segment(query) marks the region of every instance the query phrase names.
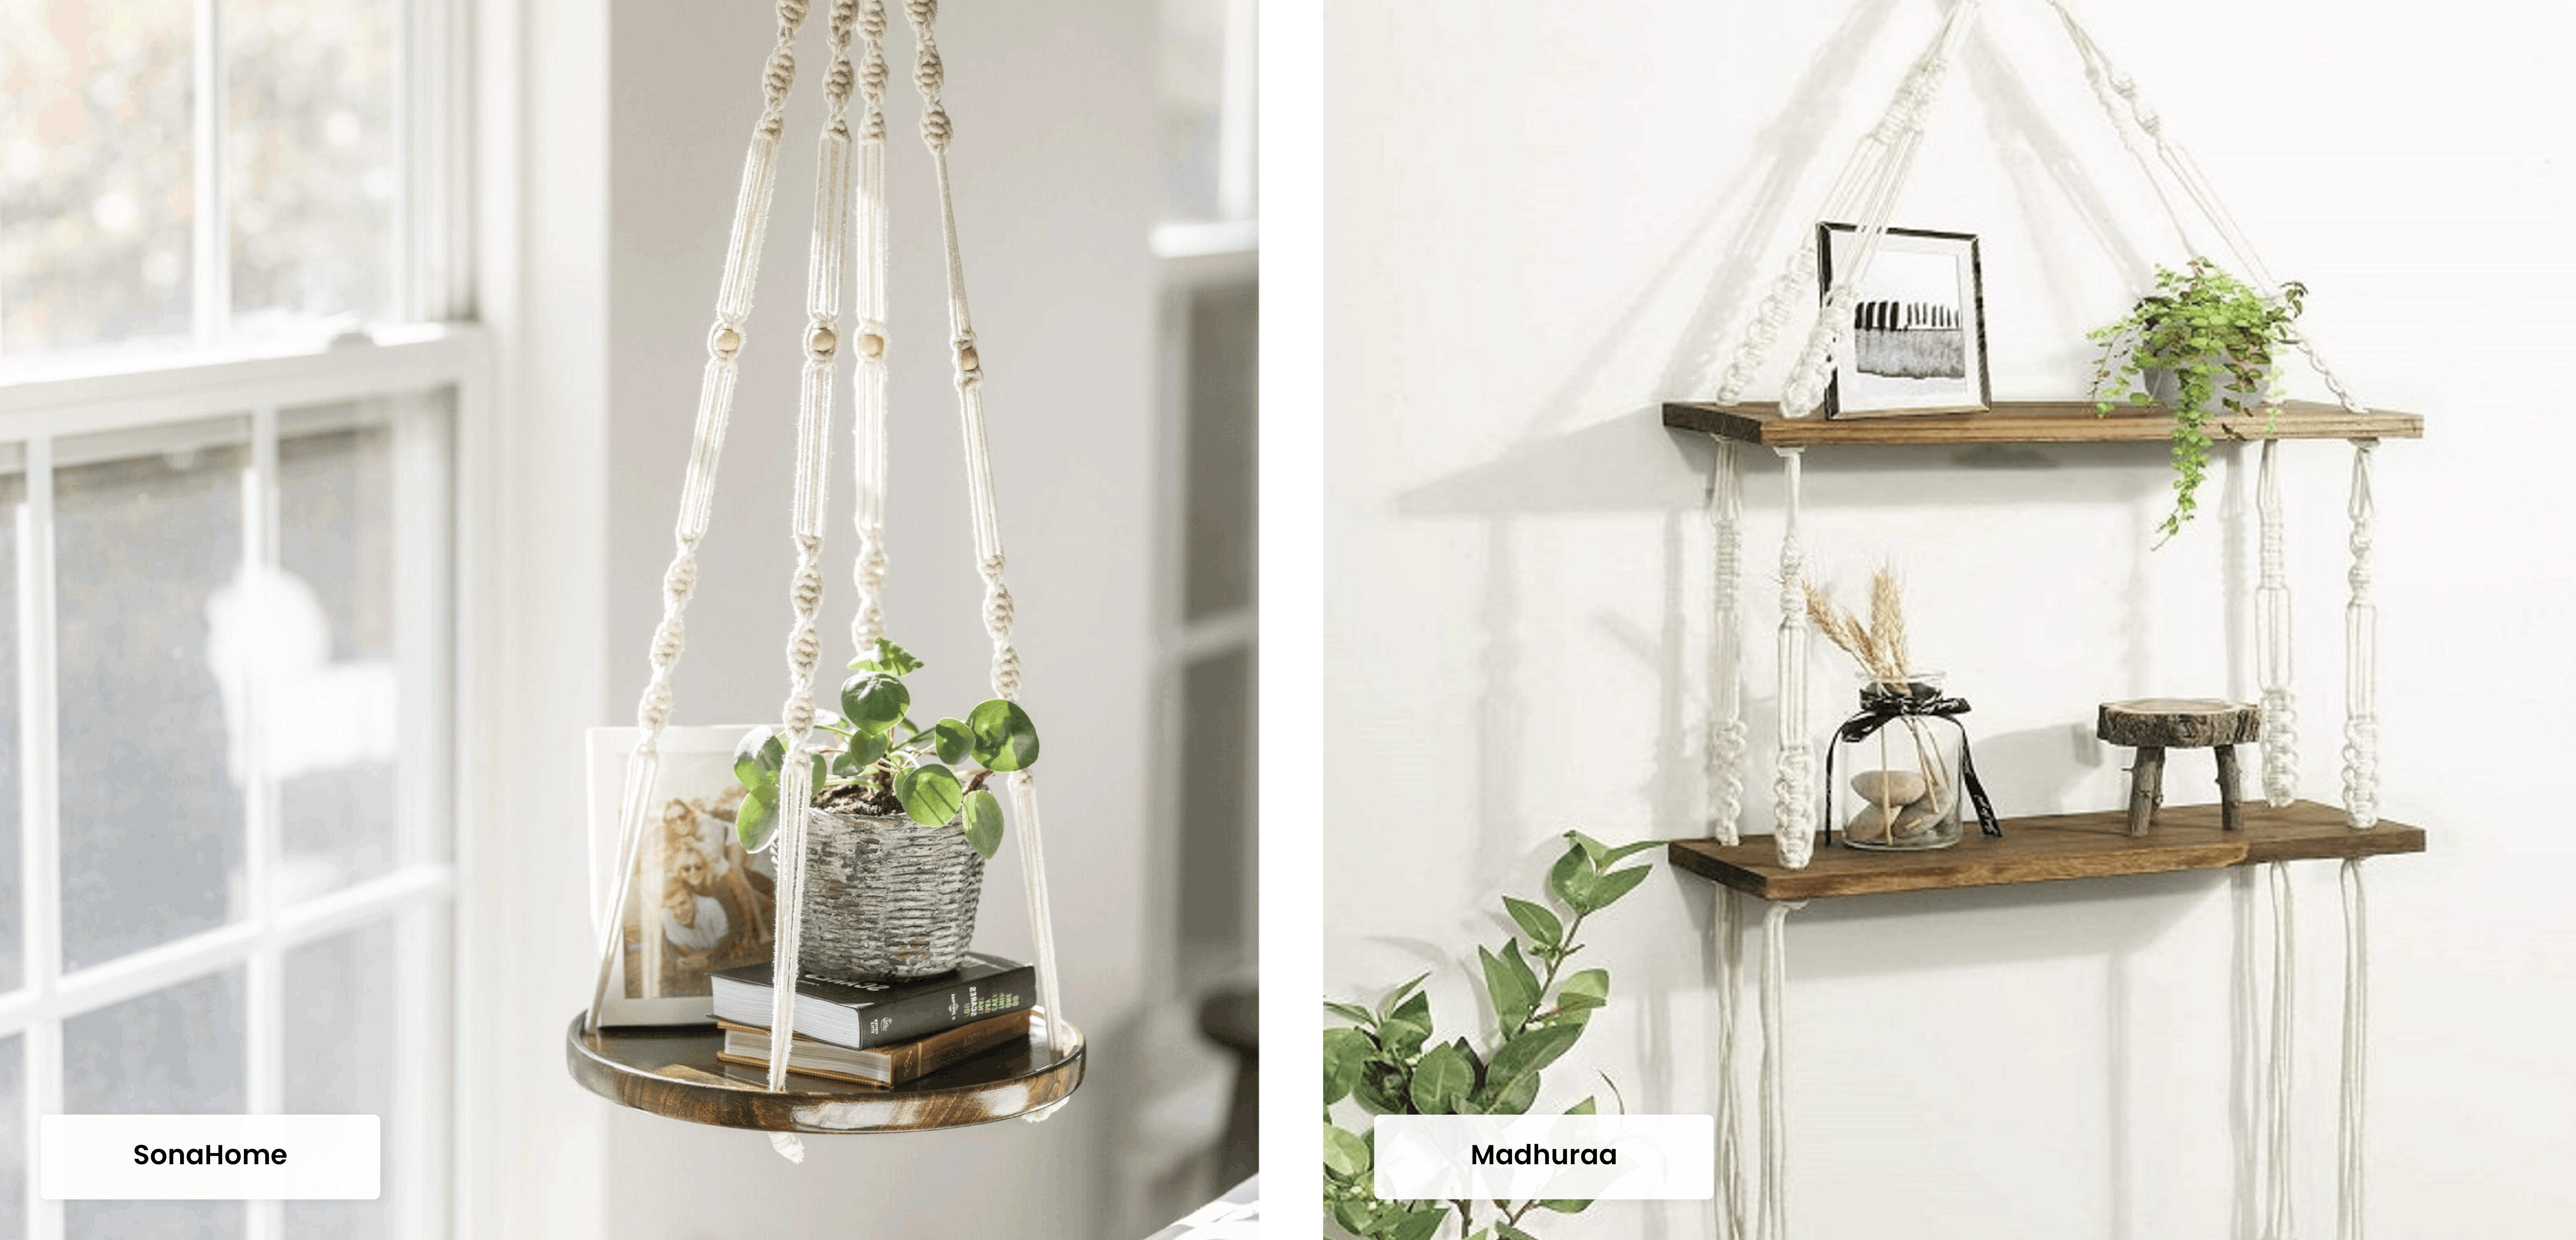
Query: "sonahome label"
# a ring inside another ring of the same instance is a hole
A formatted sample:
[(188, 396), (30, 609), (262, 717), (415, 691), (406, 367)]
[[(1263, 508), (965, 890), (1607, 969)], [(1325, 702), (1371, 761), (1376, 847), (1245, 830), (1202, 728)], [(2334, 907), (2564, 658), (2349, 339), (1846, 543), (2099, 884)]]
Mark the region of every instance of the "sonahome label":
[(1714, 1195), (1715, 1122), (1709, 1115), (1639, 1115), (1537, 1116), (1381, 1116), (1375, 1122), (1374, 1193), (1384, 1199), (1575, 1200), (1708, 1200)]
[(381, 1189), (381, 1121), (374, 1115), (48, 1115), (39, 1119), (38, 1189), (48, 1200), (375, 1200)]

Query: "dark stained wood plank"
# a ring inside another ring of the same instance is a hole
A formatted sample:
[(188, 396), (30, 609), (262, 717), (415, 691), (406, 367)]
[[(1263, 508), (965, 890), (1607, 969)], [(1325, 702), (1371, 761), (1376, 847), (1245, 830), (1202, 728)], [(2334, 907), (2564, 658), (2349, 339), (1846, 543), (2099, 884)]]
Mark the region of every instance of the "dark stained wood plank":
[[(2052, 402), (1998, 402), (1988, 412), (1856, 419), (1783, 418), (1773, 402), (1722, 405), (1696, 402), (1669, 402), (1664, 405), (1663, 424), (1767, 446), (1852, 445), (1942, 445), (2168, 441), (2171, 415), (2159, 407), (2144, 405), (2100, 416), (2091, 401)], [(2219, 439), (2415, 439), (2424, 435), (2421, 415), (2375, 410), (2359, 416), (2327, 402), (2285, 401), (2275, 423), (2262, 414), (2218, 419), (2212, 433)]]
[(2427, 843), (2422, 829), (2384, 820), (2369, 830), (2350, 829), (2340, 808), (2303, 800), (2284, 808), (2246, 805), (2241, 830), (2223, 830), (2218, 805), (2168, 806), (2159, 811), (2149, 836), (2128, 835), (2125, 810), (2115, 810), (2006, 820), (2000, 839), (1972, 833), (1952, 848), (1910, 853), (1818, 846), (1807, 869), (1791, 870), (1778, 866), (1771, 836), (1753, 836), (1730, 848), (1709, 840), (1676, 840), (1667, 849), (1675, 866), (1755, 896), (1777, 901), (2215, 869), (2280, 860), (2324, 859), (2423, 852)]
[(791, 1073), (787, 1092), (769, 1093), (762, 1070), (725, 1064), (717, 1058), (723, 1035), (713, 1027), (606, 1028), (595, 1035), (584, 1034), (579, 1013), (566, 1030), (566, 1060), (573, 1076), (582, 1086), (618, 1104), (690, 1122), (749, 1129), (826, 1134), (922, 1131), (978, 1125), (1028, 1114), (1071, 1095), (1084, 1079), (1085, 1053), (1081, 1033), (1068, 1025), (1069, 1051), (1049, 1063), (1039, 1042), (1015, 1043), (890, 1089)]

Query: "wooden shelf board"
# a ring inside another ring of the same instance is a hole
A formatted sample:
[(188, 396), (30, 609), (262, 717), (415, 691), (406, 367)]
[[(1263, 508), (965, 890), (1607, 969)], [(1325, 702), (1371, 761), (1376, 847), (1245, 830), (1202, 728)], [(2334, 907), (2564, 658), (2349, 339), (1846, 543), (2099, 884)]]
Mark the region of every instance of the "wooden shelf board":
[[(2000, 402), (1984, 413), (1858, 418), (1784, 418), (1774, 403), (1719, 404), (1671, 401), (1664, 405), (1664, 425), (1771, 447), (1820, 445), (1945, 445), (2168, 441), (2171, 415), (2159, 406), (2137, 406), (2101, 416), (2090, 401)], [(2424, 435), (2421, 415), (2388, 411), (2354, 414), (2330, 403), (2285, 401), (2269, 430), (2264, 414), (2217, 419), (2212, 432), (2218, 439), (2416, 439)]]
[(1730, 848), (1709, 840), (1675, 840), (1667, 850), (1675, 866), (1763, 899), (1779, 901), (2215, 869), (2273, 861), (2420, 853), (2427, 847), (2422, 829), (2384, 820), (2368, 830), (2351, 829), (2341, 809), (2303, 800), (2278, 810), (2258, 804), (2245, 806), (2242, 830), (2222, 830), (2216, 805), (2162, 807), (2148, 837), (2128, 836), (2125, 809), (2005, 820), (2001, 838), (1983, 836), (1971, 825), (1966, 839), (1951, 848), (1918, 852), (1869, 851), (1819, 843), (1808, 867), (1795, 871), (1778, 865), (1772, 836), (1753, 836)]
[(1086, 1057), (1080, 1031), (1067, 1025), (1070, 1047), (1050, 1062), (1038, 1040), (991, 1051), (896, 1087), (881, 1088), (792, 1073), (786, 1092), (767, 1092), (765, 1071), (719, 1061), (722, 1032), (711, 1026), (612, 1028), (585, 1035), (578, 1013), (566, 1031), (566, 1060), (573, 1076), (584, 1087), (621, 1105), (691, 1122), (748, 1129), (828, 1134), (927, 1131), (976, 1125), (1024, 1115), (1062, 1100), (1080, 1086)]

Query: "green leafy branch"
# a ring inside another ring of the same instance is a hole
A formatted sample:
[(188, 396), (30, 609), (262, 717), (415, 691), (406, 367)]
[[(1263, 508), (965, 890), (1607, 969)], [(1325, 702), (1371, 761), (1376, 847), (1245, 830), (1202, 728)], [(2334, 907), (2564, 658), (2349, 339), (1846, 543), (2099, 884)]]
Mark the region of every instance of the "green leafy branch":
[[(2213, 440), (2209, 425), (2221, 415), (2247, 413), (2259, 405), (2272, 408), (2266, 431), (2276, 425), (2277, 409), (2268, 374), (2276, 350), (2297, 340), (2292, 324), (2302, 311), (2306, 288), (2295, 281), (2283, 284), (2278, 298), (2266, 297), (2205, 258), (2194, 257), (2183, 271), (2158, 267), (2154, 291), (2142, 297), (2122, 318), (2089, 334), (2088, 339), (2105, 349), (2096, 370), (2097, 412), (2108, 415), (2124, 398), (2129, 405), (2153, 403), (2142, 381), (2146, 369), (2173, 371), (2177, 388), (2171, 442), (2175, 472), (2175, 507), (2159, 528), (2163, 538), (2171, 538), (2195, 515), (2197, 490), (2205, 480)], [(2231, 380), (2225, 399), (2218, 398), (2220, 378)]]
[[(1464, 1240), (1536, 1240), (1523, 1226), (1534, 1212), (1579, 1213), (1591, 1202), (1570, 1200), (1492, 1201), (1489, 1224), (1478, 1226), (1476, 1201), (1387, 1201), (1373, 1189), (1374, 1135), (1337, 1125), (1334, 1108), (1355, 1106), (1368, 1114), (1524, 1114), (1536, 1102), (1544, 1070), (1564, 1056), (1582, 1036), (1592, 1011), (1606, 1005), (1610, 988), (1608, 970), (1594, 967), (1566, 974), (1566, 963), (1584, 948), (1579, 936), (1587, 920), (1637, 888), (1652, 865), (1613, 869), (1618, 861), (1664, 843), (1653, 839), (1614, 847), (1570, 830), (1568, 848), (1547, 873), (1547, 893), (1570, 917), (1543, 903), (1506, 896), (1503, 909), (1519, 932), (1496, 948), (1478, 947), (1479, 963), (1497, 1028), (1494, 1041), (1481, 1049), (1464, 1036), (1439, 1040), (1422, 974), (1395, 988), (1375, 1006), (1328, 1000), (1324, 1009), (1347, 1024), (1323, 1030), (1324, 1205), (1332, 1221), (1350, 1235), (1372, 1240), (1429, 1240), (1455, 1211)], [(1597, 1099), (1587, 1096), (1564, 1113), (1596, 1114)]]
[[(828, 796), (869, 815), (900, 812), (924, 826), (958, 825), (972, 848), (990, 860), (1004, 836), (1004, 821), (998, 798), (983, 785), (992, 775), (1031, 768), (1039, 757), (1039, 740), (1031, 719), (1017, 703), (997, 697), (977, 705), (964, 719), (944, 718), (925, 728), (910, 719), (911, 695), (902, 678), (925, 665), (897, 644), (879, 638), (875, 657), (855, 660), (839, 694), (840, 716), (819, 718), (815, 727), (835, 740), (809, 747), (814, 802), (821, 805)], [(785, 739), (771, 728), (752, 728), (736, 748), (734, 771), (746, 794), (736, 818), (737, 833), (746, 850), (759, 852), (777, 832), (778, 777), (785, 764)]]

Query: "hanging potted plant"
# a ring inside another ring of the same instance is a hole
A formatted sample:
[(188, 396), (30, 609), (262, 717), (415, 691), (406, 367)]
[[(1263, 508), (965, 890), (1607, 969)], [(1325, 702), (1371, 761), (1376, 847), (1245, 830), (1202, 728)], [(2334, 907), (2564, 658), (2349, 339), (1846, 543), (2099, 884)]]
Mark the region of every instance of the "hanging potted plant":
[[(901, 647), (880, 639), (875, 658), (858, 660), (840, 692), (841, 715), (817, 720), (817, 734), (830, 738), (811, 747), (813, 799), (808, 819), (806, 893), (799, 971), (854, 982), (919, 977), (953, 970), (970, 945), (986, 861), (996, 852), (1005, 832), (1000, 802), (986, 784), (995, 774), (1028, 769), (1038, 759), (1039, 743), (1032, 721), (1018, 704), (1000, 697), (983, 702), (962, 718), (941, 718), (926, 728), (913, 722), (905, 677), (924, 665)], [(775, 838), (785, 743), (771, 728), (755, 728), (736, 749), (735, 772), (746, 793), (735, 822), (743, 845), (757, 853)]]
[(2306, 288), (2297, 282), (2284, 283), (2277, 298), (2265, 296), (2205, 258), (2194, 257), (2183, 271), (2158, 267), (2154, 291), (2140, 298), (2124, 317), (2088, 335), (2104, 351), (2097, 369), (2095, 392), (2099, 413), (2108, 414), (2121, 404), (2160, 404), (2171, 410), (2175, 505), (2159, 529), (2164, 539), (2174, 536), (2196, 511), (2196, 492), (2206, 476), (2213, 420), (2266, 408), (2277, 416), (2277, 351), (2295, 341), (2292, 324), (2301, 312)]

